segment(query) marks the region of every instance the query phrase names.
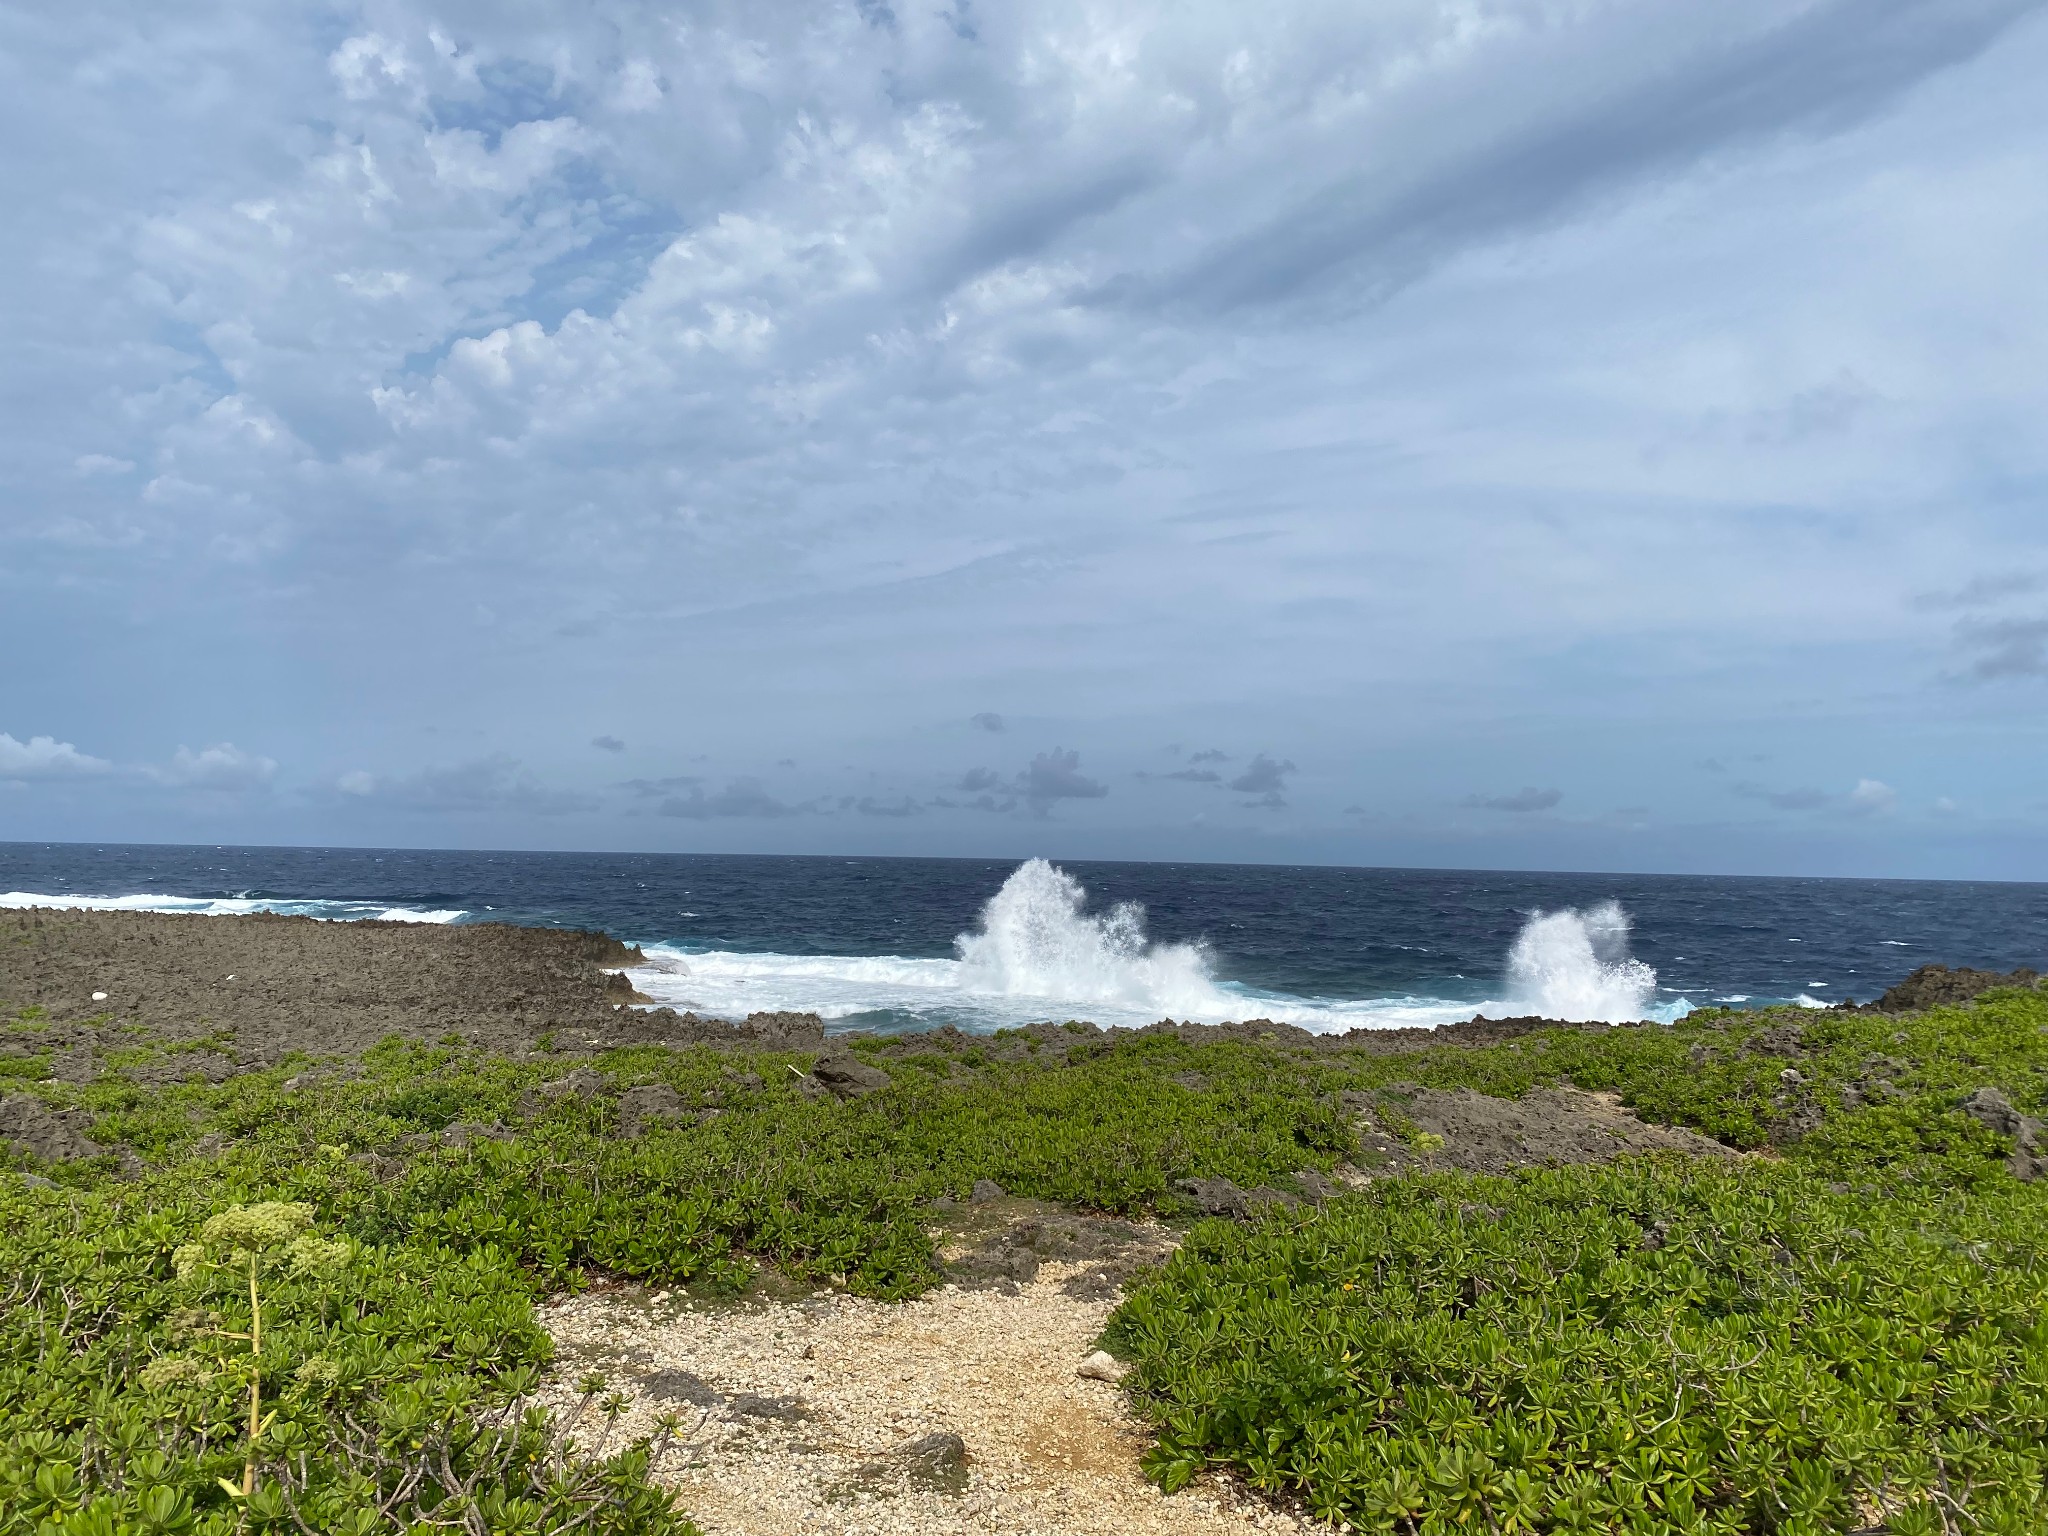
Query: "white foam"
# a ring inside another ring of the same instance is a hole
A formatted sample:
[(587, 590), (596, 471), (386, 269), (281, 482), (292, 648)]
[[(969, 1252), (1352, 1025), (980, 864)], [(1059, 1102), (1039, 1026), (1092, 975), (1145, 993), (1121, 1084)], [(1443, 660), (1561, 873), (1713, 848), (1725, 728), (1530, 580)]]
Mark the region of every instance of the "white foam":
[[(1051, 863), (1034, 859), (1017, 868), (988, 902), (974, 931), (958, 937), (954, 959), (690, 951), (660, 943), (643, 946), (649, 962), (628, 972), (636, 988), (659, 1004), (718, 1018), (781, 1010), (812, 1012), (825, 1019), (917, 1028), (951, 1023), (974, 1031), (1073, 1017), (1104, 1025), (1145, 1025), (1165, 1018), (1208, 1023), (1265, 1018), (1324, 1033), (1360, 1028), (1436, 1027), (1484, 1013), (1496, 1017), (1536, 1012), (1569, 1020), (1674, 1018), (1691, 1007), (1686, 1001), (1651, 1006), (1654, 972), (1626, 957), (1627, 919), (1617, 909), (1535, 916), (1517, 943), (1549, 980), (1526, 995), (1478, 1001), (1407, 995), (1338, 1000), (1305, 998), (1220, 980), (1206, 945), (1148, 942), (1142, 909), (1130, 903), (1089, 915), (1082, 886)], [(1616, 922), (1622, 951), (1618, 970), (1594, 953), (1595, 939), (1611, 947)], [(1576, 959), (1570, 933), (1577, 932), (1591, 961)]]
[(737, 1018), (756, 1011), (810, 1011), (824, 1019), (903, 1028), (936, 1027), (949, 1023), (974, 1032), (1073, 1017), (1105, 1025), (1141, 1026), (1167, 1018), (1206, 1023), (1266, 1018), (1320, 1032), (1340, 1032), (1353, 1028), (1432, 1027), (1469, 1018), (1476, 1011), (1502, 1012), (1502, 1005), (1416, 997), (1319, 1002), (1217, 982), (1203, 999), (1182, 994), (1179, 1007), (1156, 1005), (1142, 989), (1134, 995), (1074, 997), (988, 990), (961, 960), (894, 956), (813, 956), (725, 951), (686, 951), (666, 944), (644, 944), (647, 963), (627, 971), (635, 988), (661, 1005), (712, 1017)]
[(1652, 998), (1656, 985), (1656, 971), (1629, 955), (1630, 920), (1618, 904), (1612, 901), (1584, 910), (1567, 908), (1553, 913), (1533, 912), (1512, 946), (1508, 960), (1510, 993), (1526, 1014), (1579, 1022), (1624, 1022), (1653, 1018)]
[(467, 914), (461, 909), (431, 910), (389, 906), (373, 902), (271, 898), (199, 898), (150, 893), (113, 896), (55, 894), (14, 891), (0, 894), (0, 909), (14, 910), (41, 909), (109, 911), (142, 911), (209, 916), (244, 915), (259, 912), (304, 916), (333, 921), (375, 920), (430, 924), (451, 924)]
[(977, 931), (958, 937), (959, 983), (965, 991), (986, 996), (1137, 1008), (1158, 1017), (1207, 1017), (1239, 1008), (1241, 1001), (1221, 994), (1211, 975), (1211, 955), (1204, 944), (1152, 944), (1145, 939), (1143, 907), (1126, 901), (1095, 917), (1084, 913), (1086, 894), (1079, 882), (1042, 858), (1021, 865), (984, 907)]

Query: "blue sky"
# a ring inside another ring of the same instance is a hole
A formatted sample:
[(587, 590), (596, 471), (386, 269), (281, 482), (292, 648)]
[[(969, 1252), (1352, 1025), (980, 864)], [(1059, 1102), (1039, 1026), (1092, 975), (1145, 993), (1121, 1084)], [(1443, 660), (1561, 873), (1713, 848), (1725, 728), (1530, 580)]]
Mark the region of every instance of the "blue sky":
[(2048, 700), (2048, 115), (2048, 6), (2036, 0), (1427, 0), (1292, 5), (512, 4), (85, 4), (0, 11), (0, 280), (0, 837), (704, 850), (915, 852), (2038, 878), (2048, 866), (2043, 706)]

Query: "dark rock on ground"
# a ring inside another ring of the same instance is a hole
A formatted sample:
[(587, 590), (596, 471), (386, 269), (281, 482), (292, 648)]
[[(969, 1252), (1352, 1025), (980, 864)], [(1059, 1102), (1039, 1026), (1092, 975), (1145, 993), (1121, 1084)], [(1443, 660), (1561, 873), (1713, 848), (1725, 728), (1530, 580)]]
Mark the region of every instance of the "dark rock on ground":
[(1344, 1186), (1335, 1180), (1313, 1169), (1302, 1169), (1295, 1172), (1292, 1177), (1303, 1198), (1312, 1204), (1320, 1204), (1339, 1195), (1344, 1192)]
[(1787, 1058), (1797, 1058), (1806, 1055), (1803, 1026), (1796, 1022), (1786, 1022), (1769, 1027), (1756, 1033), (1743, 1042), (1741, 1048), (1741, 1054)]
[(1006, 1192), (994, 1181), (983, 1178), (975, 1180), (968, 1198), (970, 1203), (979, 1205), (1004, 1198)]
[(90, 1046), (81, 1045), (58, 1053), (52, 1063), (50, 1078), (57, 1082), (73, 1085), (86, 1085), (98, 1080), (99, 1072), (94, 1053)]
[(614, 1015), (604, 1035), (615, 1043), (656, 1043), (676, 1046), (703, 1045), (726, 1048), (784, 1051), (816, 1051), (824, 1046), (826, 1039), (823, 1023), (817, 1014), (789, 1012), (757, 1012), (738, 1022), (702, 1017), (692, 1012), (678, 1014), (668, 1007), (629, 1009)]
[(2027, 967), (2004, 973), (1965, 967), (1952, 969), (1942, 964), (1923, 965), (1859, 1011), (1883, 1013), (1910, 1013), (1934, 1007), (1965, 1003), (1990, 990), (2001, 988), (2036, 988), (2040, 981), (2039, 973)]
[(97, 1156), (107, 1150), (86, 1134), (95, 1117), (85, 1110), (56, 1110), (30, 1095), (10, 1095), (0, 1099), (0, 1142), (13, 1152), (26, 1154), (47, 1162), (75, 1160)]
[(551, 1103), (567, 1098), (587, 1099), (596, 1096), (608, 1086), (609, 1079), (591, 1068), (579, 1066), (561, 1078), (545, 1081), (522, 1092), (517, 1106), (520, 1114), (530, 1117), (543, 1113)]
[(569, 1095), (587, 1098), (602, 1092), (609, 1082), (602, 1073), (587, 1067), (577, 1067), (560, 1079), (544, 1082), (538, 1086), (537, 1092), (547, 1098)]
[(777, 1396), (743, 1393), (729, 1397), (726, 1406), (731, 1414), (738, 1417), (784, 1422), (797, 1422), (809, 1416), (800, 1398), (792, 1396)]
[(336, 923), (266, 914), (224, 917), (152, 913), (39, 910), (0, 914), (0, 995), (16, 1006), (42, 1005), (54, 1025), (91, 1028), (106, 1046), (135, 1044), (137, 1037), (181, 1041), (233, 1035), (241, 1068), (297, 1049), (312, 1055), (355, 1054), (388, 1035), (435, 1042), (451, 1031), (494, 1050), (523, 1050), (545, 1029), (583, 1035), (636, 1015), (631, 1008), (615, 1015), (603, 971), (641, 962), (640, 952), (602, 934), (490, 924), (440, 926), (376, 921)]
[(350, 1155), (349, 1162), (365, 1169), (374, 1177), (381, 1181), (390, 1179), (403, 1171), (405, 1166), (402, 1160), (371, 1151), (362, 1151)]
[(1959, 1106), (1962, 1112), (1988, 1129), (2000, 1134), (2016, 1135), (2029, 1123), (2011, 1102), (2005, 1093), (1995, 1087), (1980, 1087), (1967, 1096)]
[(811, 1076), (835, 1096), (843, 1099), (856, 1097), (888, 1086), (891, 1080), (887, 1073), (864, 1063), (849, 1054), (821, 1056), (814, 1065)]
[(663, 1084), (635, 1086), (624, 1091), (619, 1098), (619, 1122), (621, 1135), (629, 1138), (638, 1136), (650, 1125), (676, 1124), (697, 1121), (698, 1115), (673, 1088)]
[(217, 1052), (200, 1051), (174, 1054), (162, 1060), (147, 1063), (127, 1069), (125, 1076), (139, 1084), (158, 1085), (198, 1080), (219, 1085), (235, 1075), (243, 1068), (234, 1060)]
[(893, 1454), (904, 1463), (910, 1486), (956, 1495), (965, 1492), (968, 1484), (968, 1453), (962, 1436), (947, 1432), (939, 1432), (919, 1438), (898, 1448)]
[(1189, 1178), (1176, 1181), (1175, 1190), (1191, 1201), (1203, 1214), (1240, 1219), (1249, 1212), (1248, 1194), (1227, 1178), (1211, 1178)]
[(439, 1138), (444, 1144), (454, 1147), (465, 1147), (480, 1141), (503, 1141), (511, 1138), (513, 1133), (501, 1125), (470, 1121), (457, 1121), (444, 1128), (439, 1134)]
[(629, 976), (622, 971), (608, 973), (602, 987), (603, 996), (616, 1003), (649, 1003), (654, 1000), (635, 989)]
[(1369, 1147), (1387, 1172), (1431, 1168), (1496, 1174), (1519, 1167), (1601, 1162), (1628, 1155), (1670, 1150), (1696, 1156), (1727, 1157), (1738, 1155), (1719, 1143), (1689, 1130), (1643, 1123), (1613, 1096), (1568, 1088), (1535, 1090), (1518, 1100), (1503, 1100), (1468, 1089), (1445, 1091), (1409, 1087), (1405, 1094), (1393, 1086), (1384, 1092), (1391, 1107), (1421, 1131), (1442, 1137), (1444, 1145), (1425, 1154), (1373, 1124), (1363, 1127)]
[[(1042, 1202), (1030, 1201), (997, 1215), (1009, 1218), (946, 1267), (952, 1279), (969, 1288), (1007, 1287), (1035, 1280), (1043, 1262), (1087, 1266), (1066, 1278), (1061, 1288), (1069, 1294), (1093, 1300), (1109, 1296), (1141, 1269), (1161, 1261), (1171, 1245), (1163, 1233), (1120, 1220), (1074, 1214)], [(988, 1207), (983, 1207), (977, 1220), (987, 1220)]]
[(1787, 1146), (1822, 1126), (1826, 1117), (1826, 1111), (1812, 1096), (1803, 1078), (1795, 1077), (1786, 1082), (1785, 1090), (1773, 1095), (1772, 1101), (1776, 1112), (1767, 1127), (1767, 1138), (1773, 1146)]
[(1960, 1111), (1996, 1134), (2013, 1138), (2013, 1149), (2008, 1159), (2008, 1167), (2015, 1176), (2025, 1181), (2033, 1181), (2048, 1175), (2048, 1129), (2041, 1121), (2022, 1114), (2004, 1092), (1994, 1087), (1982, 1087), (1972, 1092), (1959, 1106)]
[(670, 1403), (685, 1403), (702, 1409), (720, 1406), (726, 1399), (702, 1377), (679, 1369), (666, 1369), (639, 1378), (637, 1384), (647, 1395), (658, 1401)]

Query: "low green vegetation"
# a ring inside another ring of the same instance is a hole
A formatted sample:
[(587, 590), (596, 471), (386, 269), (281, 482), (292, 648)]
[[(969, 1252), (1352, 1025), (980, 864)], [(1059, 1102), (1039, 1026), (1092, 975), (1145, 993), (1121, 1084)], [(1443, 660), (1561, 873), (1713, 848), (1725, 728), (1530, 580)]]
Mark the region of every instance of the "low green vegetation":
[[(1575, 1081), (1622, 1088), (1648, 1112), (1758, 1147), (1792, 1124), (1780, 1157), (1743, 1163), (1649, 1160), (1485, 1178), (1442, 1175), (1383, 1183), (1314, 1213), (1273, 1215), (1251, 1226), (1205, 1223), (1156, 1280), (1134, 1291), (1111, 1323), (1109, 1346), (1137, 1364), (1130, 1386), (1161, 1431), (1148, 1465), (1169, 1489), (1216, 1464), (1362, 1530), (1410, 1532), (1951, 1533), (2035, 1533), (2048, 1521), (2048, 1193), (2007, 1170), (2012, 1142), (1957, 1110), (1967, 1090), (1997, 1085), (2023, 1110), (2039, 1111), (2048, 1083), (2048, 997), (2013, 993), (1907, 1020), (1831, 1013), (1800, 1022), (1797, 1066), (1787, 1065), (1784, 1023), (1707, 1019), (1606, 1052), (1614, 1036), (1524, 1041), (1518, 1054), (1570, 1058)], [(1455, 1077), (1481, 1063), (1441, 1056), (1413, 1076)]]
[[(1013, 1193), (1107, 1212), (1194, 1215), (1176, 1183), (1195, 1176), (1291, 1190), (1297, 1174), (1370, 1161), (1354, 1130), (1361, 1114), (1397, 1131), (1414, 1089), (1469, 1087), (1504, 1097), (1567, 1080), (1764, 1155), (1712, 1166), (1645, 1161), (1492, 1179), (1430, 1171), (1245, 1224), (1208, 1223), (1112, 1320), (1111, 1346), (1135, 1362), (1135, 1398), (1161, 1427), (1152, 1468), (1169, 1487), (1214, 1467), (1367, 1529), (1771, 1531), (2037, 1529), (2048, 1399), (2044, 1197), (2005, 1168), (2012, 1143), (1957, 1110), (1966, 1092), (1994, 1084), (2030, 1114), (2048, 1097), (2048, 998), (2015, 994), (1907, 1020), (1847, 1014), (1784, 1016), (1700, 1016), (1672, 1029), (1547, 1030), (1498, 1045), (1390, 1052), (1068, 1030), (855, 1049), (889, 1084), (845, 1102), (817, 1092), (809, 1055), (653, 1048), (504, 1059), (459, 1046), (386, 1043), (360, 1059), (177, 1082), (178, 1052), (126, 1058), (86, 1085), (10, 1079), (115, 1151), (49, 1165), (9, 1153), (0, 1190), (0, 1536), (432, 1529), (654, 1536), (689, 1530), (653, 1484), (672, 1443), (612, 1444), (601, 1411), (568, 1442), (526, 1406), (549, 1355), (532, 1303), (602, 1273), (732, 1295), (776, 1274), (894, 1300), (938, 1283), (931, 1206), (988, 1178)], [(641, 1125), (622, 1123), (622, 1091), (666, 1087)], [(1438, 1170), (1455, 1154), (1407, 1136)]]

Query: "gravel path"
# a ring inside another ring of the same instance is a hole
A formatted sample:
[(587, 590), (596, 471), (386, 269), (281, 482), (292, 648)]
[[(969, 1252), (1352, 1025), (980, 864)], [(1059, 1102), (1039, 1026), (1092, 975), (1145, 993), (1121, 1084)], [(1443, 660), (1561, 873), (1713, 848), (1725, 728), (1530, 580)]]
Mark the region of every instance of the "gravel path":
[[(710, 1536), (964, 1536), (1234, 1536), (1327, 1530), (1211, 1484), (1164, 1497), (1138, 1473), (1144, 1437), (1115, 1386), (1076, 1375), (1114, 1302), (1069, 1297), (1060, 1283), (1080, 1267), (1048, 1264), (1035, 1281), (1010, 1291), (948, 1287), (912, 1302), (887, 1305), (829, 1294), (797, 1301), (712, 1305), (629, 1289), (563, 1299), (540, 1313), (559, 1350), (548, 1403), (587, 1445), (603, 1435), (602, 1397), (580, 1397), (579, 1378), (595, 1372), (629, 1399), (611, 1442), (653, 1432), (658, 1414), (677, 1411), (686, 1430), (701, 1423), (693, 1446), (664, 1456), (657, 1473)], [(964, 1461), (942, 1443), (919, 1456), (903, 1448), (948, 1433), (964, 1441)]]

